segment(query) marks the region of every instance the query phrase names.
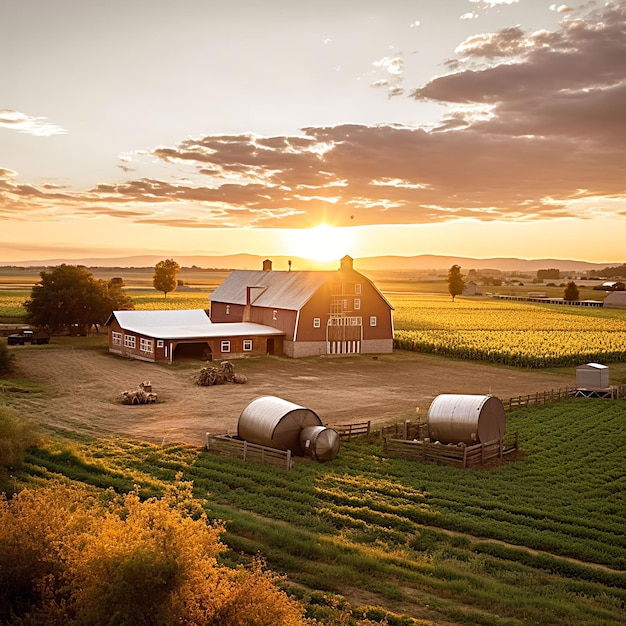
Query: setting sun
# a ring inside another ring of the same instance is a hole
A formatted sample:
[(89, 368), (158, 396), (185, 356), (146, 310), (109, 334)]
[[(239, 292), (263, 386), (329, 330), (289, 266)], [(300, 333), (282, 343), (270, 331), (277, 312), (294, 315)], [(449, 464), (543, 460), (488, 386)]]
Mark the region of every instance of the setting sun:
[(334, 227), (326, 224), (322, 224), (312, 228), (291, 231), (290, 235), (292, 244), (291, 249), (292, 254), (315, 261), (322, 262), (339, 259), (346, 254), (349, 254), (353, 239), (350, 229)]

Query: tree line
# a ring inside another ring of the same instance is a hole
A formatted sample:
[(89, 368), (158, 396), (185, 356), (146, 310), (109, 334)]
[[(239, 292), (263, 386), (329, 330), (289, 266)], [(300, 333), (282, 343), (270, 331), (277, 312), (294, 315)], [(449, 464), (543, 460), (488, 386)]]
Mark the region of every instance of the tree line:
[[(47, 271), (40, 271), (40, 281), (32, 288), (30, 297), (24, 304), (27, 313), (25, 321), (39, 328), (44, 328), (52, 334), (86, 335), (95, 327), (96, 331), (105, 323), (112, 312), (116, 310), (134, 310), (133, 300), (123, 291), (125, 285), (122, 278), (116, 277), (109, 280), (97, 279), (86, 266), (62, 264)], [(153, 287), (157, 290), (163, 292), (165, 297), (177, 288), (177, 275), (180, 270), (179, 264), (170, 258), (156, 264), (153, 277)]]

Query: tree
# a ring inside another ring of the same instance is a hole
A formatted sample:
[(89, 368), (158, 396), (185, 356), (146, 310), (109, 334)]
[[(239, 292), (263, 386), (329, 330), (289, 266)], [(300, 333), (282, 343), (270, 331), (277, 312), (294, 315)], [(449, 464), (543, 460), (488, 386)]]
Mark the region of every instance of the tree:
[(563, 299), (567, 301), (578, 301), (580, 298), (579, 289), (573, 280), (566, 283), (564, 291)]
[(448, 287), (449, 292), (452, 297), (453, 302), (456, 296), (462, 294), (465, 287), (465, 281), (464, 281), (460, 270), (460, 266), (455, 264), (449, 269), (447, 277)]
[(141, 626), (192, 624), (199, 626), (233, 626), (247, 624), (262, 626), (299, 626), (304, 624), (303, 608), (278, 587), (280, 577), (264, 569), (263, 563), (257, 560), (249, 567), (231, 568), (221, 564), (217, 557), (227, 549), (219, 538), (225, 527), (220, 523), (211, 523), (191, 494), (192, 484), (179, 482), (160, 498), (140, 499), (137, 492), (121, 496), (84, 487), (59, 485), (35, 489), (25, 489), (10, 499), (0, 498), (0, 623), (63, 625), (131, 624)]
[(134, 309), (132, 301), (122, 290), (118, 283), (95, 279), (92, 273), (84, 266), (76, 266), (63, 264), (54, 268), (50, 272), (44, 271), (40, 272), (41, 281), (32, 288), (30, 300), (24, 303), (27, 313), (27, 321), (36, 326), (48, 329), (53, 333), (67, 331), (71, 334), (85, 334), (91, 327), (103, 324), (113, 310)]
[(155, 289), (164, 293), (164, 297), (166, 297), (168, 292), (171, 292), (175, 290), (177, 286), (177, 274), (180, 270), (180, 267), (178, 263), (172, 259), (167, 259), (156, 263), (153, 279), (153, 285)]

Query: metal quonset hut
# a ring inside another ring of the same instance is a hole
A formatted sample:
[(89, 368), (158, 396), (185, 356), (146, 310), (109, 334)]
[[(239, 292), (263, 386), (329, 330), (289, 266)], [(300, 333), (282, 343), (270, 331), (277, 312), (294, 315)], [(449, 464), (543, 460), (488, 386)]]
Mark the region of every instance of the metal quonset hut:
[(428, 414), (428, 427), (430, 439), (446, 443), (464, 443), (468, 445), (479, 443), (485, 443), (502, 439), (505, 434), (505, 412), (501, 399), (492, 396), (484, 395), (442, 394), (435, 398), (430, 406)]
[(324, 427), (318, 415), (312, 410), (274, 396), (261, 396), (252, 401), (243, 409), (238, 422), (238, 437), (243, 440), (255, 444), (282, 450), (290, 450), (295, 455), (302, 456), (309, 455), (321, 461), (333, 460), (339, 451), (339, 437), (335, 430)]

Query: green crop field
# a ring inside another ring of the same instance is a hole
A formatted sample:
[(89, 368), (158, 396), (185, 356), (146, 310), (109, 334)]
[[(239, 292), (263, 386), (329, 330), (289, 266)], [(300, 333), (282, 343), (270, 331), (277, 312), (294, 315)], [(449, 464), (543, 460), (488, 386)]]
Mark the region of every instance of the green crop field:
[(65, 479), (125, 492), (140, 484), (142, 496), (156, 495), (182, 471), (211, 518), (225, 520), (227, 531), (223, 538), (231, 549), (226, 558), (232, 565), (261, 553), (273, 570), (287, 575), (287, 588), (308, 607), (308, 615), (330, 624), (357, 622), (330, 622), (331, 607), (346, 601), (371, 618), (386, 619), (388, 624), (563, 624), (609, 625), (622, 623), (626, 591), (626, 538), (623, 531), (623, 515), (626, 510), (624, 456), (626, 449), (626, 400), (571, 399), (550, 405), (514, 411), (507, 419), (507, 429), (519, 433), (521, 452), (517, 459), (489, 469), (468, 470), (384, 457), (381, 439), (344, 442), (337, 458), (327, 465), (299, 459), (291, 472), (221, 457), (186, 446), (160, 446), (117, 438), (82, 439), (67, 433), (30, 450), (24, 470), (13, 477), (16, 487)]

